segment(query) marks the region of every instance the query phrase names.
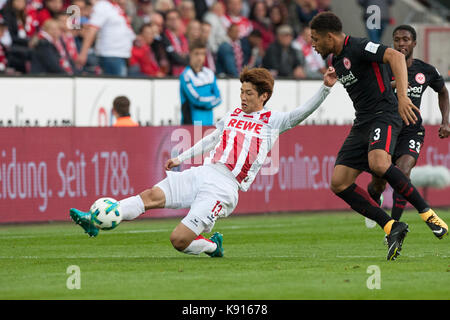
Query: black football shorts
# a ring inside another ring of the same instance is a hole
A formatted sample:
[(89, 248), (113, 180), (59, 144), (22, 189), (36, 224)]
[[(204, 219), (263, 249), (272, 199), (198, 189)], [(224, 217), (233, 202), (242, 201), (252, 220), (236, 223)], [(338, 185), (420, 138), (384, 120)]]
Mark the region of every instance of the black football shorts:
[(368, 161), (368, 154), (371, 150), (382, 149), (392, 155), (394, 155), (397, 139), (401, 130), (401, 119), (398, 117), (387, 114), (383, 114), (383, 116), (378, 116), (371, 121), (359, 126), (353, 126), (349, 134), (343, 144), (338, 154), (335, 165), (344, 165), (359, 170), (371, 173)]
[(400, 133), (398, 137), (394, 155), (393, 156), (393, 164), (403, 155), (409, 155), (413, 157), (417, 161), (418, 158), (425, 139), (425, 128), (422, 126), (417, 126), (412, 125), (408, 126), (404, 126)]

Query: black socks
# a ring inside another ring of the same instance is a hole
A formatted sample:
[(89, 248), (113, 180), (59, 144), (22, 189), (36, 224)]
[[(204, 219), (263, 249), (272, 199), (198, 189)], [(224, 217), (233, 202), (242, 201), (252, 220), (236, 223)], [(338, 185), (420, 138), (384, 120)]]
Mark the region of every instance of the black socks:
[(378, 205), (370, 196), (365, 190), (353, 183), (353, 184), (343, 191), (335, 194), (344, 200), (345, 202), (349, 204), (351, 208), (366, 217), (370, 219), (375, 221), (383, 228), (386, 224), (391, 218), (385, 211), (381, 209)]
[(413, 185), (411, 183), (410, 179), (398, 168), (392, 164), (389, 168), (385, 173), (382, 178), (386, 180), (391, 186), (396, 193), (402, 196), (415, 207), (418, 211), (420, 213), (426, 212), (430, 208), (428, 204)]

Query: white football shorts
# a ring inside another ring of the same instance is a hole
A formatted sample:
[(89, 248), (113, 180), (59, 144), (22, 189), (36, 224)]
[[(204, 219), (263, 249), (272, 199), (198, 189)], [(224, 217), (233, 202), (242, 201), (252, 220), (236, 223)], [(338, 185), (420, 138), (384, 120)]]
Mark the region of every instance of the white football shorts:
[(229, 216), (235, 208), (238, 202), (238, 185), (234, 177), (228, 175), (213, 167), (216, 165), (201, 165), (203, 166), (192, 167), (181, 172), (171, 171), (166, 171), (167, 177), (155, 185), (164, 191), (166, 200), (165, 208), (179, 209), (182, 208), (191, 208), (186, 216), (181, 222), (198, 235), (204, 232), (208, 233), (211, 232), (217, 218)]

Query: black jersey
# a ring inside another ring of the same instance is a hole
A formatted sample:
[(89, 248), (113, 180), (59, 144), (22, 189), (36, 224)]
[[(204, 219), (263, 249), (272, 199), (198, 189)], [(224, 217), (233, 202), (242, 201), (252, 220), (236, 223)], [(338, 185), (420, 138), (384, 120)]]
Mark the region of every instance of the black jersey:
[(373, 43), (367, 39), (348, 36), (345, 39), (343, 49), (340, 54), (331, 58), (331, 63), (335, 69), (339, 80), (347, 91), (354, 105), (356, 118), (353, 125), (360, 125), (372, 120), (375, 116), (385, 112), (398, 115), (398, 105), (397, 100), (390, 84), (390, 79), (386, 67), (383, 63), (384, 52), (388, 47), (381, 44)]
[[(422, 61), (418, 59), (413, 59), (412, 65), (408, 69), (408, 79), (409, 85), (407, 93), (408, 96), (416, 107), (420, 108), (422, 98), (423, 94), (428, 86), (432, 88), (435, 92), (440, 92), (445, 84), (443, 77), (440, 74), (435, 67)], [(418, 118), (416, 125), (420, 125), (422, 121), (421, 117), (419, 113), (415, 111)], [(389, 76), (391, 80), (395, 80), (391, 70), (388, 65), (388, 70)], [(393, 92), (396, 93), (396, 88)]]

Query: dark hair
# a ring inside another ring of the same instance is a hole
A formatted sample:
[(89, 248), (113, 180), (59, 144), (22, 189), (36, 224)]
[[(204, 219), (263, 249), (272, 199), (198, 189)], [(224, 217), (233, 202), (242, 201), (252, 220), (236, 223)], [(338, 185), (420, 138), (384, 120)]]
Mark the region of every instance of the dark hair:
[(189, 43), (189, 51), (191, 52), (196, 49), (203, 49), (207, 48), (207, 46), (206, 42), (200, 39), (196, 39), (190, 42)]
[(125, 96), (119, 96), (115, 98), (113, 102), (113, 108), (119, 115), (119, 117), (123, 117), (130, 116), (129, 110), (130, 104), (130, 100)]
[(141, 33), (143, 32), (145, 28), (150, 27), (148, 28), (152, 28), (152, 24), (150, 23), (146, 23), (142, 25), (139, 29), (139, 34), (143, 34)]
[(21, 11), (20, 12), (13, 8), (13, 0), (8, 0), (4, 7), (5, 14), (7, 13), (5, 12), (12, 13), (16, 16), (17, 15), (22, 22), (23, 25), (27, 24), (26, 23), (27, 14), (26, 12), (26, 8), (25, 8)]
[(249, 33), (248, 37), (253, 37), (251, 36), (255, 37), (262, 38), (262, 34), (260, 30), (256, 29), (252, 30), (250, 34)]
[(266, 101), (264, 101), (264, 106), (270, 98), (273, 92), (274, 80), (272, 75), (267, 69), (263, 68), (254, 68), (250, 69), (246, 66), (242, 71), (240, 75), (240, 83), (246, 82), (250, 82), (255, 88), (258, 93), (258, 96), (261, 96), (264, 92), (268, 93), (268, 97)]
[(408, 25), (398, 25), (394, 30), (392, 34), (392, 36), (399, 30), (404, 30), (410, 32), (414, 41), (416, 41), (417, 35), (416, 31), (412, 26)]
[(342, 32), (342, 23), (338, 16), (337, 17), (334, 13), (326, 11), (328, 12), (322, 12), (318, 14), (311, 20), (310, 25), (311, 29), (315, 30), (320, 33), (327, 32), (338, 33)]
[(268, 15), (269, 9), (265, 1), (263, 1), (257, 0), (259, 1), (255, 1), (251, 7), (249, 17), (250, 20), (255, 21), (256, 21), (255, 13), (256, 7), (260, 3), (264, 5), (266, 12), (266, 18)]

